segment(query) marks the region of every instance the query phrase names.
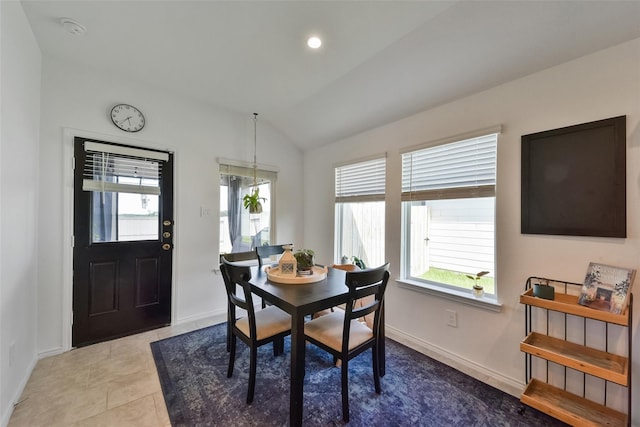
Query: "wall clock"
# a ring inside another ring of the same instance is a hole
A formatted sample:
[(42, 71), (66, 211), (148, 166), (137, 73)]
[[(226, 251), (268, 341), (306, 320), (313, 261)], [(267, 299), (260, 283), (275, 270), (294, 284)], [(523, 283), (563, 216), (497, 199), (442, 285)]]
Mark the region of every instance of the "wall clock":
[(111, 119), (114, 125), (123, 130), (129, 132), (137, 132), (143, 129), (145, 125), (145, 119), (141, 111), (131, 105), (125, 104), (116, 104), (111, 110)]

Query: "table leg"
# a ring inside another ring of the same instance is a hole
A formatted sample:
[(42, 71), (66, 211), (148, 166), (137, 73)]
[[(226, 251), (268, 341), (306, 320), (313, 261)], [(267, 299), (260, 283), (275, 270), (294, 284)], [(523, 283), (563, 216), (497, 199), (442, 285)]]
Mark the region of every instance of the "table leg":
[(302, 425), (303, 413), (303, 387), (305, 367), (305, 350), (304, 327), (304, 315), (294, 314), (292, 318), (291, 343), (291, 359), (290, 414), (290, 426), (295, 427)]

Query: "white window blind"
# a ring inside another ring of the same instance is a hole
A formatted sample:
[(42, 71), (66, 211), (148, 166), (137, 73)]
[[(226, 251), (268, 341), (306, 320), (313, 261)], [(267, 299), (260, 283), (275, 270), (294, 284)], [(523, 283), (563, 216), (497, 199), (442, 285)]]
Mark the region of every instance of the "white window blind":
[(495, 195), (497, 134), (491, 134), (408, 152), (402, 155), (402, 201), (469, 198), (476, 197), (490, 197)]
[(385, 193), (386, 157), (374, 159), (352, 164), (341, 166), (335, 168), (335, 187), (336, 203), (370, 201), (384, 201)]
[[(252, 167), (247, 167), (235, 165), (220, 163), (219, 168), (220, 173), (224, 175), (229, 175), (253, 178), (254, 170)], [(275, 171), (268, 170), (257, 168), (256, 171), (256, 179), (259, 184), (265, 181), (275, 182), (277, 178), (277, 172)]]
[(83, 173), (83, 191), (115, 192), (160, 195), (160, 180), (162, 172), (162, 163), (169, 160), (169, 154), (165, 152), (154, 151), (87, 141), (84, 146), (86, 154), (86, 158)]

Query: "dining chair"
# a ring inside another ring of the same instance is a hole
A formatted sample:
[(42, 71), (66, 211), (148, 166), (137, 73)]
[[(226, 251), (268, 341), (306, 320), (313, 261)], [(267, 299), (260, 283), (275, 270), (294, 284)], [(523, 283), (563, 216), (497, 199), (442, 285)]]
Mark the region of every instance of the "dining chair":
[(279, 255), (284, 253), (284, 246), (288, 244), (277, 244), (275, 245), (266, 245), (256, 246), (255, 251), (258, 261), (259, 268), (262, 268), (264, 260), (274, 255)]
[[(246, 266), (241, 266), (230, 263), (223, 258), (220, 268), (222, 272), (228, 297), (228, 311), (231, 319), (230, 330), (230, 352), (227, 378), (232, 377), (234, 369), (236, 350), (236, 337), (244, 342), (250, 349), (250, 361), (249, 382), (246, 400), (247, 405), (253, 401), (256, 376), (257, 348), (271, 342), (274, 346), (274, 356), (282, 354), (284, 345), (284, 337), (291, 333), (291, 316), (273, 305), (264, 309), (256, 311), (254, 307), (249, 281), (251, 277), (250, 268)], [(244, 309), (247, 316), (236, 318), (236, 308)], [(242, 288), (242, 297), (236, 294), (236, 287)]]
[[(381, 324), (381, 311), (383, 304), (385, 292), (389, 277), (389, 262), (379, 267), (350, 272), (346, 273), (345, 283), (348, 288), (348, 299), (344, 310), (338, 310), (305, 323), (304, 329), (305, 339), (315, 345), (333, 355), (334, 363), (341, 359), (341, 380), (343, 421), (349, 422), (348, 361), (370, 348), (372, 352), (372, 362), (375, 390), (377, 394), (381, 393), (380, 379), (379, 340)], [(372, 328), (357, 320), (371, 313), (375, 314)], [(357, 301), (370, 295), (374, 297), (373, 301), (362, 306), (355, 306)]]
[[(220, 263), (223, 264), (223, 259), (230, 262), (244, 262), (248, 261), (257, 260), (257, 255), (254, 249), (251, 251), (223, 253), (220, 254)], [(227, 323), (227, 352), (230, 351), (231, 337), (231, 320), (229, 311), (228, 310)]]

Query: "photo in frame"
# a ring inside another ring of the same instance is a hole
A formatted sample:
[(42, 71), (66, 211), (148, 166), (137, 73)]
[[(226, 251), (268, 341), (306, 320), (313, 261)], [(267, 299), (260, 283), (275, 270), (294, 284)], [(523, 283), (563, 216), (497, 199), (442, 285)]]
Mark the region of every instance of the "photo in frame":
[(628, 298), (635, 276), (636, 269), (624, 268), (591, 262), (588, 267), (579, 299), (579, 304), (603, 311), (607, 311), (616, 314), (623, 314), (628, 304)]

